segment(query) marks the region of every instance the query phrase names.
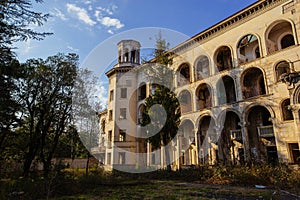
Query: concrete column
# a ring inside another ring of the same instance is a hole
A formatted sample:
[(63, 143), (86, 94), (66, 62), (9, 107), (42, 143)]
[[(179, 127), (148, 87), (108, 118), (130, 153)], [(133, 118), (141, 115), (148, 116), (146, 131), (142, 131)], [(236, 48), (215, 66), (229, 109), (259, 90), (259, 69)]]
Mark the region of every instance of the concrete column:
[(240, 121), (239, 125), (241, 128), (242, 133), (242, 137), (244, 152), (244, 158), (246, 162), (249, 162), (251, 160), (250, 153), (250, 148), (248, 132), (247, 125), (248, 125), (246, 121), (245, 120), (244, 116), (242, 116), (241, 123)]
[(198, 140), (197, 136), (198, 128), (196, 128), (192, 131), (194, 131), (195, 142), (196, 150), (196, 159), (195, 162), (197, 166), (199, 163), (199, 154), (198, 149), (199, 151), (198, 144)]

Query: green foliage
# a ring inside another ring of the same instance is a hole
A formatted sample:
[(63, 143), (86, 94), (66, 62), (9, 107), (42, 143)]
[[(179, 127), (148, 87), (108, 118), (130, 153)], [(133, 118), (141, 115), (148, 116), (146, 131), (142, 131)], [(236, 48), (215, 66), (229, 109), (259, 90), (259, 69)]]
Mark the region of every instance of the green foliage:
[[(20, 41), (24, 41), (30, 39), (41, 40), (46, 36), (52, 34), (50, 33), (42, 32), (38, 32), (31, 29), (29, 25), (35, 25), (42, 26), (47, 20), (50, 14), (45, 14), (37, 12), (31, 10), (32, 6), (32, 0), (5, 0), (0, 2), (0, 53), (1, 57), (0, 61), (3, 61), (3, 58), (8, 58), (11, 54), (10, 49), (12, 48), (11, 45), (13, 42)], [(40, 0), (36, 0), (36, 2), (43, 2)]]
[[(155, 64), (152, 63), (146, 64), (144, 68), (149, 79), (151, 84), (155, 84), (155, 90), (154, 94), (146, 98), (145, 103), (145, 108), (142, 114), (142, 126), (147, 127), (146, 133), (153, 135), (147, 139), (151, 144), (153, 148), (158, 148), (162, 146), (165, 146), (170, 143), (172, 139), (176, 136), (180, 122), (180, 118), (181, 114), (180, 109), (180, 105), (175, 93), (172, 91), (174, 88), (174, 83), (173, 79), (174, 75), (173, 71), (167, 66), (172, 63), (172, 59), (166, 52), (168, 45), (164, 39), (163, 40), (160, 32), (156, 42), (156, 49), (154, 53), (155, 58), (154, 60)], [(165, 152), (167, 161), (168, 168), (170, 170), (169, 151), (167, 147)], [(160, 112), (156, 109), (152, 109), (155, 104), (160, 105), (165, 112)], [(154, 136), (152, 132), (155, 132), (158, 131)]]

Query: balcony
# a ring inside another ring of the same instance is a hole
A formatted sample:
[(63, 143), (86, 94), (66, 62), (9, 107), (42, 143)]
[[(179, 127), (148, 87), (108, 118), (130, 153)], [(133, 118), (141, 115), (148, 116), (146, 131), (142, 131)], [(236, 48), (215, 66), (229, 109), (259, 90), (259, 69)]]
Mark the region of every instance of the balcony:
[(239, 128), (238, 130), (230, 130), (230, 135), (232, 140), (234, 140), (241, 141), (242, 139), (242, 132)]
[(270, 126), (261, 126), (257, 127), (259, 136), (262, 137), (274, 137), (274, 134), (273, 125), (268, 125)]
[(136, 142), (128, 141), (123, 142), (125, 141), (114, 141), (114, 145), (119, 148), (135, 148), (136, 146)]
[(94, 156), (94, 154), (98, 154), (105, 153), (105, 147), (104, 146), (101, 146), (97, 147), (93, 147), (91, 148), (91, 152)]

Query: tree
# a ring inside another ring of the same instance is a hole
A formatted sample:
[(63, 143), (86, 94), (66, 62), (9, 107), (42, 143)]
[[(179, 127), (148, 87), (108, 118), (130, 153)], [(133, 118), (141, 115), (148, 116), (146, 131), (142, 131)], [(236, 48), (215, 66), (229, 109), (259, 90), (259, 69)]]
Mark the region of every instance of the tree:
[[(50, 14), (45, 14), (37, 12), (31, 10), (32, 6), (31, 0), (5, 0), (0, 2), (0, 53), (1, 57), (0, 61), (7, 60), (11, 57), (11, 53), (12, 43), (18, 41), (24, 41), (30, 39), (41, 40), (46, 36), (52, 34), (50, 33), (40, 32), (32, 30), (29, 26), (33, 24), (34, 25), (42, 26), (47, 20)], [(43, 0), (37, 0), (35, 2), (39, 3)]]
[(51, 166), (51, 162), (60, 138), (65, 133), (72, 118), (72, 92), (76, 78), (76, 75), (78, 63), (78, 56), (74, 54), (70, 54), (66, 55), (62, 54), (56, 54), (58, 55), (48, 57), (46, 60), (38, 59), (33, 59), (29, 60), (23, 65), (24, 73), (24, 78), (18, 83), (20, 90), (19, 97), (22, 107), (22, 119), (24, 122), (21, 127), (26, 134), (24, 135), (27, 142), (24, 147), (24, 175), (27, 176), (29, 172), (32, 163), (34, 159), (40, 160), (43, 164), (44, 175), (47, 176)]
[(86, 176), (88, 175), (89, 163), (91, 156), (91, 149), (94, 147), (98, 147), (100, 129), (99, 128), (99, 119), (97, 114), (101, 109), (101, 105), (96, 95), (99, 91), (98, 90), (99, 85), (98, 83), (98, 79), (93, 72), (86, 69), (79, 69), (77, 76), (77, 80), (74, 88), (73, 103), (73, 121), (78, 131), (79, 136), (84, 146), (86, 147), (87, 151)]
[[(165, 147), (165, 154), (167, 166), (167, 170), (171, 170), (170, 156), (170, 152), (169, 145), (172, 139), (176, 136), (180, 122), (180, 105), (175, 93), (172, 90), (174, 89), (173, 80), (174, 75), (173, 71), (167, 66), (172, 63), (172, 59), (166, 51), (168, 49), (168, 45), (159, 32), (156, 43), (156, 48), (154, 52), (154, 60), (155, 64), (153, 65), (150, 63), (145, 69), (147, 70), (146, 74), (148, 75), (150, 82), (155, 83), (155, 93), (151, 96), (147, 97), (145, 101), (145, 109), (142, 115), (142, 126), (148, 126), (146, 132), (151, 134), (151, 131), (155, 130), (159, 130), (158, 133), (148, 138), (148, 140), (151, 144), (153, 148)], [(166, 113), (159, 112), (155, 109), (150, 109), (157, 104), (161, 105), (164, 109)], [(166, 118), (165, 124), (162, 124), (162, 118)]]
[[(45, 22), (49, 16), (48, 14), (44, 14), (32, 11), (31, 8), (32, 4), (30, 0), (5, 0), (0, 2), (0, 89), (1, 93), (0, 100), (0, 151), (1, 155), (5, 148), (11, 145), (4, 145), (12, 141), (8, 140), (8, 138), (13, 132), (17, 125), (20, 121), (18, 113), (20, 108), (20, 104), (15, 98), (18, 88), (15, 83), (21, 78), (22, 72), (21, 66), (18, 61), (17, 61), (13, 52), (13, 42), (20, 41), (24, 41), (28, 39), (33, 39), (40, 40), (52, 33), (41, 33), (28, 28), (33, 24), (40, 26)], [(43, 2), (40, 0), (36, 0), (36, 2)]]

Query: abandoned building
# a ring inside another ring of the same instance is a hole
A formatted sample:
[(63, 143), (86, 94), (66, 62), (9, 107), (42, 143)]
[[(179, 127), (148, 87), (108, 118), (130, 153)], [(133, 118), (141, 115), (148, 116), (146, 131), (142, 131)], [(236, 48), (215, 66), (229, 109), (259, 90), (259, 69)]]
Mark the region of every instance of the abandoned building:
[[(170, 49), (174, 54), (171, 68), (176, 71), (174, 82), (176, 86), (175, 92), (179, 98), (184, 99), (181, 103), (181, 121), (179, 132), (172, 142), (173, 168), (188, 165), (215, 164), (220, 162), (231, 164), (241, 164), (245, 162), (262, 163), (284, 162), (289, 163), (300, 163), (300, 57), (300, 50), (299, 46), (300, 36), (300, 0), (260, 0), (194, 36), (188, 40)], [(105, 166), (131, 165), (158, 166), (165, 166), (164, 154), (159, 151), (155, 151), (142, 139), (138, 137), (141, 128), (140, 123), (146, 97), (153, 94), (156, 85), (131, 77), (130, 70), (141, 67), (140, 60), (140, 43), (133, 40), (123, 40), (118, 43), (118, 63), (106, 73), (109, 80), (107, 109), (99, 113), (101, 129), (99, 147), (93, 150), (101, 159)], [(118, 79), (123, 75), (122, 80)], [(130, 119), (134, 120), (133, 124)]]

